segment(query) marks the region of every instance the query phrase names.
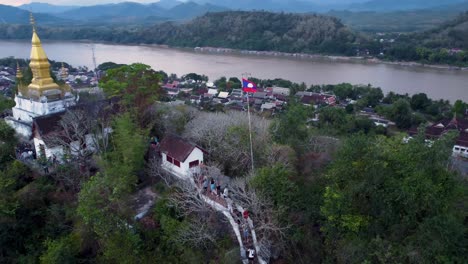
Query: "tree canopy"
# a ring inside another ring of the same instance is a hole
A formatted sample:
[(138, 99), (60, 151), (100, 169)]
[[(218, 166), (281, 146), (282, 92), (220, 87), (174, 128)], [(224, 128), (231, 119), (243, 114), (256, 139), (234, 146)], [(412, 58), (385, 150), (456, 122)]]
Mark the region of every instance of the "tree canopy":
[(399, 137), (389, 139), (382, 137), (372, 138), (361, 135), (356, 135), (347, 140), (339, 152), (327, 175), (329, 182), (324, 195), (324, 202), (321, 210), (324, 217), (322, 229), (325, 233), (328, 258), (339, 263), (358, 262), (382, 263), (397, 262), (465, 262), (467, 241), (464, 232), (463, 221), (464, 215), (458, 211), (458, 203), (462, 197), (454, 174), (445, 170), (451, 147), (451, 137), (436, 142), (430, 147), (420, 137), (405, 144)]

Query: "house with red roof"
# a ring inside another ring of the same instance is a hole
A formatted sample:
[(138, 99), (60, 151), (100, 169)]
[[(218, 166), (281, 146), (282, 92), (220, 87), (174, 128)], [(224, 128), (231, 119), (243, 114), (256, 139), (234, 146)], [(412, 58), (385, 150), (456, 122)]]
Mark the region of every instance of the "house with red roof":
[(162, 158), (162, 166), (164, 169), (173, 173), (180, 177), (185, 178), (190, 177), (192, 173), (198, 170), (200, 165), (204, 163), (204, 154), (207, 152), (200, 147), (178, 136), (174, 135), (167, 135), (161, 142), (159, 146), (159, 150)]
[[(451, 131), (458, 131), (459, 135), (453, 148), (453, 153), (456, 155), (466, 157), (468, 158), (468, 119), (464, 118), (454, 118), (452, 119), (444, 119), (431, 125), (426, 127), (425, 134), (426, 139), (431, 140), (437, 140), (445, 134)], [(418, 127), (413, 127), (408, 131), (411, 136), (418, 134)]]

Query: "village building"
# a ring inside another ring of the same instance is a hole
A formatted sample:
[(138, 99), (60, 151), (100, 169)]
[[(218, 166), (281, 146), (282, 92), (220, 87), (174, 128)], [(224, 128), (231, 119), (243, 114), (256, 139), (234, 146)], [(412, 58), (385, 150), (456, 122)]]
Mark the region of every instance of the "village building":
[(191, 104), (199, 104), (201, 101), (201, 96), (199, 95), (191, 95), (189, 99)]
[(334, 95), (322, 94), (310, 92), (300, 92), (296, 93), (296, 96), (299, 97), (301, 103), (308, 106), (313, 106), (317, 108), (321, 105), (332, 105), (332, 106), (336, 104), (336, 98)]
[(204, 154), (207, 152), (200, 147), (181, 138), (175, 135), (168, 135), (163, 139), (158, 147), (159, 151), (161, 155), (161, 159), (162, 167), (166, 170), (177, 175), (177, 176), (185, 179), (190, 178), (192, 174), (198, 172), (200, 166), (204, 161)]
[(277, 104), (275, 103), (265, 103), (261, 105), (261, 110), (262, 112), (268, 110), (274, 110), (276, 108)]
[[(459, 133), (453, 148), (453, 155), (460, 156), (468, 158), (468, 119), (464, 118), (454, 118), (452, 119), (444, 119), (429, 126), (425, 130), (425, 136), (427, 140), (436, 140), (451, 131), (455, 131)], [(418, 134), (418, 127), (412, 127), (409, 131), (409, 135), (413, 136)]]
[(229, 97), (229, 93), (227, 92), (221, 92), (218, 94), (218, 98), (225, 99), (227, 99)]
[(276, 87), (270, 87), (266, 89), (267, 91), (273, 95), (278, 95), (289, 96), (290, 94), (290, 88), (278, 87), (274, 86)]
[(213, 96), (214, 97), (218, 94), (218, 90), (216, 89), (209, 88), (207, 93)]
[(230, 95), (232, 97), (237, 97), (242, 98), (243, 96), (243, 91), (240, 89), (233, 89)]

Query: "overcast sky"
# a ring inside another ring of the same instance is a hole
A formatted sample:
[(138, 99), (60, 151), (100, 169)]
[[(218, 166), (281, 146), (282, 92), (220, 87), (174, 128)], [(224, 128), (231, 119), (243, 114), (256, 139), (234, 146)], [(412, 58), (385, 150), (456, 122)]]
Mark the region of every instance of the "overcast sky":
[[(100, 4), (113, 3), (129, 1), (129, 0), (36, 0), (32, 2), (40, 2), (53, 4), (60, 5), (91, 5)], [(11, 5), (16, 6), (31, 2), (31, 0), (0, 0), (0, 4)], [(158, 2), (158, 0), (131, 0), (133, 2), (147, 3)]]
[[(32, 2), (40, 2), (53, 4), (60, 5), (93, 5), (100, 4), (115, 3), (129, 1), (133, 2), (146, 3), (152, 3), (160, 1), (158, 0), (0, 0), (0, 4), (4, 4), (9, 5), (16, 6)], [(369, 0), (304, 0), (309, 1), (317, 3), (327, 4), (334, 3), (340, 3), (363, 2)], [(184, 1), (186, 0), (181, 0)], [(444, 0), (439, 0), (442, 1)]]

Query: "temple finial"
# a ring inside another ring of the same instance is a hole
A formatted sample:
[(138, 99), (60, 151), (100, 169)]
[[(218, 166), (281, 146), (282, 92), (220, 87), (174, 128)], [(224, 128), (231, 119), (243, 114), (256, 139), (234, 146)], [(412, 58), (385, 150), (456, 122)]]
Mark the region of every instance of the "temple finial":
[(69, 69), (65, 68), (63, 61), (62, 63), (61, 72), (61, 78), (62, 80), (66, 80), (68, 77), (68, 70)]
[(32, 11), (30, 11), (30, 22), (32, 26), (34, 33), (36, 30), (36, 24)]
[(22, 78), (23, 77), (19, 64), (18, 60), (17, 62), (17, 68), (16, 77), (18, 78)]
[(19, 95), (19, 90), (23, 88), (22, 80), (23, 76), (21, 69), (19, 65), (19, 61), (17, 59), (17, 64), (16, 81), (17, 84), (16, 93), (14, 94)]

